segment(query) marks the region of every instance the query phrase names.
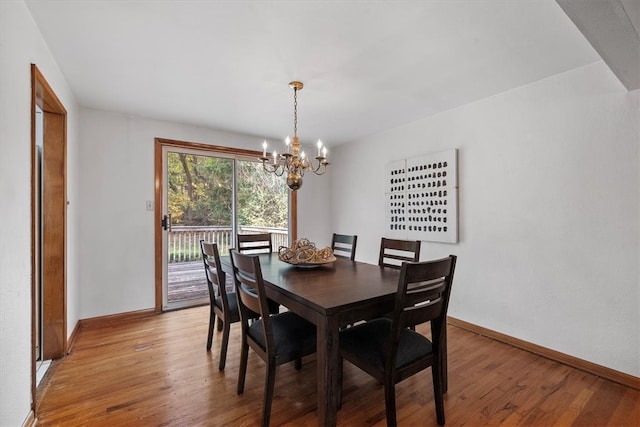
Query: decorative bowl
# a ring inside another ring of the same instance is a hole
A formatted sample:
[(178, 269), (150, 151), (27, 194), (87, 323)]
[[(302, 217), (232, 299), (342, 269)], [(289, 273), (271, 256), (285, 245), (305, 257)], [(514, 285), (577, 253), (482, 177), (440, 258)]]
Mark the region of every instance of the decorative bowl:
[(278, 258), (282, 261), (298, 267), (309, 268), (314, 268), (335, 261), (336, 259), (331, 248), (327, 247), (322, 249), (317, 249), (314, 243), (309, 241), (307, 238), (303, 238), (296, 241), (291, 247), (281, 246), (278, 251)]

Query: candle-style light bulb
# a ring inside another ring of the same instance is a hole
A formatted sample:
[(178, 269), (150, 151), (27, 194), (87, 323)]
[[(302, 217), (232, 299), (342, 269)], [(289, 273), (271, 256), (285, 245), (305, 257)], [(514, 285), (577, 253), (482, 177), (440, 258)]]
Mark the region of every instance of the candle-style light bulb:
[(322, 141), (319, 139), (317, 142), (318, 153), (318, 157), (320, 157), (321, 153), (322, 145), (323, 147)]
[(327, 155), (327, 150), (326, 145), (325, 148), (324, 146), (322, 150), (323, 154), (323, 158), (324, 156), (326, 159)]
[(267, 157), (266, 156), (267, 143), (266, 140), (264, 140), (262, 145), (263, 149), (263, 157)]
[(273, 154), (273, 164), (276, 165), (277, 163), (277, 153), (274, 149)]
[(285, 143), (287, 147), (287, 153), (291, 152), (290, 151), (290, 147), (291, 141), (288, 135), (285, 140)]

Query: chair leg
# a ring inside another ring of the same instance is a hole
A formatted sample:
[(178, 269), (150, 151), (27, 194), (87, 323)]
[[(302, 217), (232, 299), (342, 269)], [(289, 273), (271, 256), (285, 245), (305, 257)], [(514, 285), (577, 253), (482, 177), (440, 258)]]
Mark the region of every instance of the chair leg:
[(270, 418), (272, 402), (274, 391), (275, 382), (276, 370), (275, 360), (272, 360), (267, 363), (266, 372), (265, 390), (263, 407), (262, 422), (262, 427), (268, 427), (270, 422)]
[(391, 380), (387, 379), (385, 382), (385, 401), (386, 411), (387, 425), (391, 427), (397, 426), (396, 415), (395, 389), (395, 384)]
[(249, 348), (244, 334), (242, 338), (241, 351), (241, 357), (240, 361), (238, 382), (237, 389), (237, 394), (242, 394), (244, 389), (246, 372), (247, 368), (248, 352)]
[(337, 382), (338, 386), (337, 401), (337, 406), (338, 410), (341, 409), (342, 405), (342, 401), (343, 381), (343, 366), (344, 362), (342, 357), (339, 358), (338, 369), (338, 375)]
[(219, 366), (219, 370), (222, 371), (225, 369), (227, 351), (230, 332), (230, 322), (224, 322), (223, 334), (222, 339)]
[(301, 370), (302, 366), (302, 359), (303, 358), (299, 357), (295, 359), (295, 369), (297, 370)]
[(212, 308), (210, 315), (209, 324), (207, 340), (207, 345), (206, 347), (207, 351), (210, 351), (212, 346), (212, 341), (214, 325), (216, 316), (215, 315)]
[(441, 368), (440, 368), (442, 375), (442, 386), (443, 394), (446, 394), (448, 390), (448, 375), (447, 352), (447, 328), (445, 323), (443, 330), (443, 335), (441, 338), (441, 353), (440, 364)]
[(442, 366), (438, 363), (434, 363), (432, 366), (432, 374), (433, 380), (434, 398), (436, 407), (436, 411), (437, 421), (439, 425), (445, 425), (444, 401), (443, 396), (443, 387)]
[(217, 328), (218, 332), (222, 331), (223, 329), (223, 322), (222, 318), (218, 317), (217, 318)]

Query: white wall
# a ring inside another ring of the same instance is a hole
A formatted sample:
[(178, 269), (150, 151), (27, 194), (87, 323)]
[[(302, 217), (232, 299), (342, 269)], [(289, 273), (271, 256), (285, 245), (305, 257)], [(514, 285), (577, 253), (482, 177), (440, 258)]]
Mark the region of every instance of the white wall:
[(599, 62), (449, 111), (334, 149), (331, 193), (333, 210), (332, 227), (359, 235), (357, 259), (376, 264), (379, 241), (385, 232), (383, 169), (389, 161), (455, 148), (459, 148), (459, 204), (460, 244), (423, 243), (422, 260), (454, 254), (459, 256), (450, 309), (451, 316), (635, 376), (640, 376), (640, 289), (639, 266), (640, 253), (639, 140), (639, 91), (628, 93), (603, 63)]
[[(145, 309), (154, 308), (154, 213), (145, 210), (145, 200), (154, 200), (154, 138), (159, 137), (184, 141), (260, 150), (262, 139), (255, 136), (243, 135), (83, 108), (81, 112), (81, 135), (82, 145), (80, 151), (81, 174), (80, 191), (81, 196), (80, 239), (83, 256), (80, 271), (80, 280), (83, 285), (80, 299), (81, 319)], [(299, 191), (299, 232), (305, 236), (306, 228), (326, 232), (329, 222), (329, 210), (327, 200), (328, 179), (305, 176), (304, 188)]]
[(31, 77), (30, 64), (35, 63), (67, 110), (68, 188), (68, 197), (71, 203), (68, 210), (67, 259), (67, 299), (69, 303), (67, 310), (68, 335), (78, 321), (77, 298), (78, 293), (77, 262), (78, 256), (77, 233), (77, 180), (77, 104), (23, 1), (0, 1), (0, 8), (0, 253), (0, 385), (0, 426), (20, 426), (28, 415), (31, 407), (31, 201)]
[[(330, 226), (331, 217), (330, 192), (330, 181), (335, 169), (333, 165), (329, 165), (326, 174), (318, 177), (311, 173), (304, 174), (303, 183), (303, 187), (298, 190), (298, 238), (306, 238), (315, 243), (317, 247), (321, 248), (326, 246), (330, 246), (333, 230)], [(328, 160), (332, 161), (331, 156)]]

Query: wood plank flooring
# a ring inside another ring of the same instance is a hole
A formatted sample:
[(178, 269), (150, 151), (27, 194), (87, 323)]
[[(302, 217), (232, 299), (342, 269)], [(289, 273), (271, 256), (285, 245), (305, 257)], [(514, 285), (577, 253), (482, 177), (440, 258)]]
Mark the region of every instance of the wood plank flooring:
[[(215, 332), (212, 352), (205, 351), (209, 307), (199, 307), (164, 314), (123, 324), (82, 330), (71, 354), (51, 368), (38, 392), (38, 426), (259, 426), (265, 376), (264, 364), (251, 350), (244, 395), (236, 395), (240, 331), (239, 324), (232, 324), (226, 371), (217, 371), (221, 333)], [(447, 426), (640, 426), (640, 392), (455, 327), (449, 326), (449, 392), (444, 398)], [(303, 369), (297, 372), (292, 364), (278, 367), (271, 425), (317, 426), (315, 355), (304, 359)], [(346, 426), (386, 426), (383, 386), (345, 361), (343, 405), (338, 414), (338, 424)], [(398, 422), (401, 426), (437, 426), (430, 371), (425, 371), (396, 386)]]

